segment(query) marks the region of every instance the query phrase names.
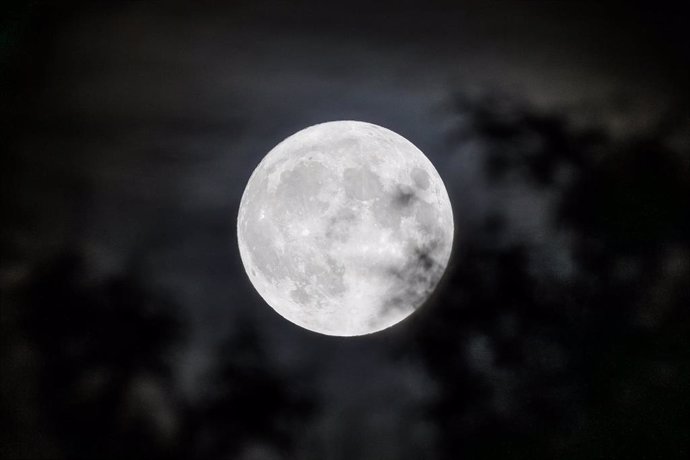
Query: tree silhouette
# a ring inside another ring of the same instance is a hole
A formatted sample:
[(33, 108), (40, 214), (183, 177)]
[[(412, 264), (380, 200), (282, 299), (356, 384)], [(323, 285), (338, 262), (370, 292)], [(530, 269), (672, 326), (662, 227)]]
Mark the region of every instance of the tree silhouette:
[[(302, 378), (283, 374), (264, 351), (256, 325), (246, 318), (237, 325), (237, 332), (218, 349), (213, 369), (197, 388), (199, 394), (191, 401), (178, 393), (173, 372), (175, 353), (185, 341), (178, 310), (171, 303), (151, 294), (140, 282), (135, 267), (122, 274), (105, 279), (93, 278), (80, 255), (63, 255), (37, 270), (19, 292), (12, 294), (13, 307), (3, 312), (17, 314), (15, 320), (3, 322), (4, 339), (13, 347), (24, 339), (35, 364), (28, 370), (19, 365), (2, 367), (13, 374), (2, 384), (3, 394), (30, 395), (23, 402), (36, 400), (33, 407), (16, 408), (13, 401), (2, 401), (12, 417), (3, 438), (10, 442), (9, 457), (89, 459), (128, 458), (164, 459), (185, 458), (215, 459), (239, 457), (251, 449), (264, 448), (286, 455), (294, 449), (304, 423), (315, 407), (313, 398)], [(35, 381), (35, 386), (23, 392), (12, 387), (19, 383), (28, 384)]]
[[(441, 435), (444, 458), (562, 458), (661, 458), (684, 458), (690, 452), (688, 390), (690, 383), (684, 350), (690, 349), (686, 308), (689, 300), (681, 279), (690, 274), (689, 215), (686, 197), (690, 196), (689, 146), (682, 142), (671, 148), (668, 138), (680, 124), (664, 120), (654, 132), (622, 140), (607, 136), (605, 129), (573, 130), (564, 115), (544, 113), (502, 101), (473, 102), (460, 98), (460, 108), (472, 122), (453, 136), (461, 144), (470, 138), (484, 147), (487, 177), (496, 184), (517, 177), (532, 188), (560, 197), (550, 232), (567, 232), (574, 265), (574, 276), (559, 281), (532, 270), (534, 242), (499, 244), (500, 234), (511, 230), (499, 214), (489, 217), (483, 230), (464, 238), (432, 314), (422, 315), (416, 326), (417, 344), (430, 372), (440, 383), (442, 397), (432, 409)], [(570, 171), (566, 181), (560, 176), (563, 170)]]
[(79, 256), (67, 255), (42, 268), (25, 288), (25, 294), (19, 303), (24, 329), (41, 362), (38, 374), (39, 415), (47, 420), (47, 436), (53, 438), (59, 458), (161, 458), (168, 454), (173, 419), (170, 356), (171, 349), (181, 338), (181, 327), (169, 304), (149, 295), (132, 275), (119, 276), (100, 282), (89, 281), (83, 260)]
[(313, 396), (299, 390), (300, 386), (279, 371), (264, 350), (255, 324), (248, 317), (239, 321), (235, 333), (219, 347), (217, 364), (209, 376), (210, 390), (196, 409), (190, 430), (194, 437), (191, 457), (204, 459), (227, 458), (237, 458), (244, 450), (260, 446), (279, 452), (282, 457), (287, 457), (294, 447), (302, 424), (315, 408)]

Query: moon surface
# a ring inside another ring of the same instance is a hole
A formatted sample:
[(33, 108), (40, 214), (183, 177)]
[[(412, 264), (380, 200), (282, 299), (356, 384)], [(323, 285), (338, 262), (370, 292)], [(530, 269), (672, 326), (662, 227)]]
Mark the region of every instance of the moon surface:
[(440, 280), (450, 258), (454, 228), (451, 204), (442, 180), (432, 164), (420, 150), (403, 137), (383, 127), (359, 121), (334, 121), (311, 126), (285, 139), (268, 153), (251, 175), (240, 203), (237, 227), (238, 244), (242, 262), (252, 284), (264, 300), (278, 313), (291, 322), (314, 332), (337, 336), (358, 336), (383, 330), (406, 318), (426, 301)]

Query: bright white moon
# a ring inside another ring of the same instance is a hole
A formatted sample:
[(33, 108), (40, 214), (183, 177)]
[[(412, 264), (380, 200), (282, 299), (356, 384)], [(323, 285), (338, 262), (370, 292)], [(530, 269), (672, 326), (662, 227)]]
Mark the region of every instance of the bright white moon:
[(435, 168), (422, 152), (400, 135), (377, 125), (355, 121), (336, 121), (311, 126), (287, 138), (270, 151), (251, 175), (240, 203), (237, 232), (241, 259), (251, 282), (263, 299), (283, 317), (304, 328), (327, 335), (354, 336), (380, 331), (401, 321), (423, 304), (440, 280), (450, 257), (454, 229), (452, 211), (447, 191)]

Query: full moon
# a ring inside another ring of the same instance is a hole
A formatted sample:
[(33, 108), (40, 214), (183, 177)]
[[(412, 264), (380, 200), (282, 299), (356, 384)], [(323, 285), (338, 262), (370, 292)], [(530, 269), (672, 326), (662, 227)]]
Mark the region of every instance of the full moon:
[(279, 314), (296, 325), (318, 333), (336, 336), (358, 336), (383, 330), (405, 319), (428, 299), (445, 271), (451, 252), (454, 228), (451, 204), (442, 180), (432, 164), (423, 153), (405, 138), (383, 127), (359, 121), (335, 121), (315, 125), (300, 131), (281, 142), (264, 157), (249, 179), (240, 203), (237, 225), (238, 245), (242, 262), (252, 284), (264, 300)]

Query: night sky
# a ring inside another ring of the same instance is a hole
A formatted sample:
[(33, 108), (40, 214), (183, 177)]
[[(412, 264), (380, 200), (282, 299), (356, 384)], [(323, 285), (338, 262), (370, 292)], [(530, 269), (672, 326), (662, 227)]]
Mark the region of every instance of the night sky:
[[(684, 459), (690, 457), (690, 41), (688, 10), (668, 2), (625, 3), (504, 1), (276, 2), (249, 1), (89, 2), (8, 1), (0, 18), (0, 290), (0, 456), (13, 459), (240, 459), (244, 460), (569, 459)], [(324, 336), (304, 330), (281, 318), (256, 293), (244, 272), (237, 247), (236, 220), (241, 194), (256, 164), (282, 139), (312, 124), (346, 118), (382, 125), (408, 138), (430, 158), (447, 186), (455, 219), (454, 249), (445, 277), (428, 303), (399, 325), (374, 335), (350, 338)]]

